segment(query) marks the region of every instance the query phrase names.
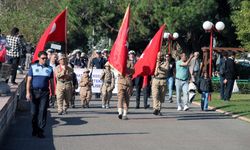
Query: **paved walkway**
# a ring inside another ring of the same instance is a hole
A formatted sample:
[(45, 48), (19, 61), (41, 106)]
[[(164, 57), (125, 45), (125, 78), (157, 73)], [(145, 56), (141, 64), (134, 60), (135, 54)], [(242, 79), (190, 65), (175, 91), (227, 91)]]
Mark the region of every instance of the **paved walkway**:
[(40, 139), (31, 137), (31, 120), (28, 112), (17, 112), (16, 118), (13, 122), (7, 135), (0, 148), (2, 150), (78, 150), (165, 150), (167, 149), (172, 150), (219, 150), (223, 149), (232, 150), (250, 150), (250, 124), (240, 120), (234, 119), (230, 116), (211, 111), (212, 112), (202, 112), (198, 106), (191, 105), (191, 111), (185, 112), (176, 112), (176, 103), (170, 104), (165, 102), (163, 110), (163, 116), (156, 116), (152, 115), (152, 109), (134, 109), (135, 103), (134, 97), (132, 96), (130, 113), (128, 114), (129, 120), (118, 120), (115, 106), (117, 97), (113, 96), (114, 100), (111, 102), (112, 108), (107, 110), (100, 108), (101, 104), (100, 100), (92, 100), (90, 109), (84, 109), (80, 108), (79, 101), (76, 109), (69, 109), (69, 114), (62, 116), (58, 116), (55, 109), (50, 109), (47, 125), (45, 131), (46, 139)]

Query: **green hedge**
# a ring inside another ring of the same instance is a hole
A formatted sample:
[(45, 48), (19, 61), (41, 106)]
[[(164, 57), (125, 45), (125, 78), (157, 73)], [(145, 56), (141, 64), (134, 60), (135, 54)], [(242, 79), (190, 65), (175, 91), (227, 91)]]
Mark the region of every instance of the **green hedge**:
[[(237, 84), (239, 88), (240, 93), (239, 91), (239, 93), (244, 94), (249, 94), (250, 92), (250, 82), (246, 80), (237, 80)], [(213, 86), (214, 92), (220, 91), (220, 81), (215, 79), (216, 80), (211, 81), (213, 82)]]

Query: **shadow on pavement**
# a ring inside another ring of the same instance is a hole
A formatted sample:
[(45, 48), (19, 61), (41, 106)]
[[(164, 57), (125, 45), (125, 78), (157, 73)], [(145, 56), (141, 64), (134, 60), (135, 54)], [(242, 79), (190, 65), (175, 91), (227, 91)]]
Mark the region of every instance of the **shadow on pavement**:
[(227, 115), (218, 113), (211, 113), (207, 112), (201, 113), (193, 113), (187, 114), (175, 112), (166, 112), (162, 113), (162, 116), (154, 116), (152, 113), (152, 117), (137, 117), (129, 118), (129, 120), (151, 120), (168, 119), (173, 119), (181, 121), (184, 120), (199, 120), (218, 119), (234, 119), (231, 115)]
[(53, 122), (53, 127), (54, 125), (58, 126), (71, 125), (83, 125), (88, 123), (88, 122), (81, 119), (85, 117), (75, 117), (71, 116), (67, 117), (62, 116), (64, 117), (53, 117), (54, 121)]
[(1, 150), (55, 150), (54, 141), (53, 143), (52, 124), (53, 120), (50, 115), (50, 112), (48, 112), (47, 124), (45, 128), (45, 136), (47, 136), (43, 139), (40, 139), (36, 137), (32, 137), (31, 132), (32, 132), (31, 123), (31, 116), (29, 112), (16, 112), (16, 117), (12, 122), (7, 133), (4, 138), (4, 139), (1, 144), (0, 147)]
[(54, 135), (54, 137), (77, 137), (92, 136), (110, 136), (125, 135), (138, 135), (142, 134), (140, 135), (149, 134), (148, 132), (139, 132), (137, 133), (101, 133), (87, 134), (82, 134), (68, 135)]

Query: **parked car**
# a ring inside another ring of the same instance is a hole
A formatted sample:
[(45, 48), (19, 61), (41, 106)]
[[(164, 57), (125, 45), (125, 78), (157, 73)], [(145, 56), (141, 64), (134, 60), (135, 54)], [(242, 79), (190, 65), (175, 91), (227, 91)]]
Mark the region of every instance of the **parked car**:
[(250, 80), (250, 60), (246, 59), (237, 59), (236, 62), (238, 74), (240, 79), (246, 79)]

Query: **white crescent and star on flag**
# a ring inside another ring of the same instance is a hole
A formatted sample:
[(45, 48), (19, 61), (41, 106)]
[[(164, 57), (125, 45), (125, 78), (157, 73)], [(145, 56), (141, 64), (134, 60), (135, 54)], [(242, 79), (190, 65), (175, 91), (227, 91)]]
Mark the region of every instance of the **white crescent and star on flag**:
[(56, 29), (56, 23), (54, 23), (49, 33), (50, 34), (52, 34)]

